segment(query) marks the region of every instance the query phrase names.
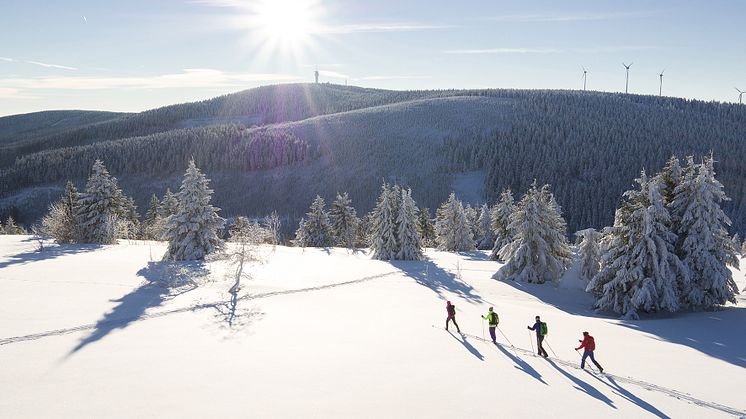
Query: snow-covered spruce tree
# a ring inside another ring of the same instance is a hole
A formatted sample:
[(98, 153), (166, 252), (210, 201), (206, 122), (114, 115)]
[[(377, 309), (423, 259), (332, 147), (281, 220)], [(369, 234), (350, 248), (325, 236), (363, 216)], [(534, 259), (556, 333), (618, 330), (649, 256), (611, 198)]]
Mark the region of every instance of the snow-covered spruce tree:
[(123, 196), (124, 208), (122, 216), (118, 219), (117, 232), (117, 238), (136, 239), (141, 237), (141, 227), (136, 205), (133, 198), (125, 196)]
[(168, 248), (163, 260), (197, 260), (204, 259), (206, 255), (222, 248), (224, 244), (219, 234), (225, 223), (224, 219), (217, 215), (219, 209), (210, 205), (211, 196), (213, 192), (209, 187), (209, 180), (197, 167), (193, 159), (191, 160), (184, 176), (178, 196), (179, 205), (176, 214), (169, 216), (165, 221), (163, 238), (168, 241)]
[[(683, 170), (680, 164), (679, 158), (674, 155), (668, 161), (662, 170), (655, 176), (655, 180), (660, 184), (661, 192), (660, 190), (664, 203), (667, 207), (672, 203), (675, 188), (681, 182), (682, 178)], [(672, 224), (674, 221), (672, 218)]]
[(739, 233), (735, 233), (732, 238), (734, 248), (738, 257), (742, 256), (741, 247), (741, 241)]
[(478, 229), (479, 227), (478, 222), (479, 216), (477, 208), (472, 207), (468, 202), (464, 207), (464, 211), (475, 246), (478, 241)]
[(397, 236), (399, 244), (399, 250), (396, 255), (396, 259), (401, 260), (423, 260), (422, 244), (417, 229), (417, 208), (415, 202), (411, 196), (411, 189), (401, 189), (401, 199), (397, 221), (398, 227)]
[(492, 229), (492, 224), (491, 211), (485, 202), (481, 208), (479, 218), (477, 224), (478, 227), (477, 232), (477, 248), (481, 250), (488, 250), (493, 248), (494, 244), (494, 235)]
[(727, 264), (738, 267), (739, 261), (734, 244), (726, 231), (731, 222), (720, 207), (720, 203), (729, 200), (724, 191), (723, 186), (715, 177), (714, 158), (710, 156), (694, 170), (689, 170), (675, 190), (672, 205), (672, 210), (680, 221), (679, 230), (678, 252), (689, 273), (689, 281), (682, 284), (682, 303), (686, 306), (697, 309), (709, 309), (715, 306), (724, 304), (729, 301), (735, 303), (735, 294), (739, 293)]
[(51, 237), (59, 244), (66, 244), (78, 242), (79, 236), (79, 230), (75, 212), (78, 205), (79, 194), (73, 183), (68, 181), (66, 185), (65, 190), (59, 200), (51, 205), (47, 214), (42, 218), (39, 233), (43, 235)]
[(512, 241), (512, 235), (508, 228), (510, 221), (510, 217), (515, 210), (514, 198), (511, 189), (506, 189), (502, 191), (499, 200), (491, 210), (492, 228), (494, 235), (494, 244), (491, 256), (492, 260), (500, 260), (499, 253), (501, 249)]
[(676, 236), (669, 228), (670, 217), (660, 192), (661, 185), (658, 179), (648, 180), (644, 170), (637, 181), (640, 186), (639, 191), (630, 191), (624, 194), (626, 200), (618, 211), (610, 247), (602, 258), (602, 267), (589, 283), (587, 289), (600, 296), (595, 303), (597, 308), (616, 312), (629, 319), (637, 319), (642, 311), (646, 313), (665, 311), (674, 312), (679, 309), (679, 296), (678, 279), (687, 277), (687, 270), (674, 251)]
[(125, 215), (126, 207), (124, 196), (118, 186), (116, 178), (112, 177), (104, 165), (100, 160), (96, 160), (92, 169), (92, 173), (88, 179), (85, 191), (80, 193), (76, 213), (81, 235), (81, 241), (88, 243), (110, 244), (114, 243), (119, 234), (117, 230), (120, 219)]
[(373, 259), (384, 260), (388, 260), (395, 259), (399, 249), (399, 244), (397, 238), (397, 234), (398, 226), (396, 221), (398, 217), (397, 209), (398, 205), (392, 201), (392, 190), (396, 190), (384, 183), (377, 204), (372, 213), (371, 218), (371, 253)]
[(572, 252), (567, 239), (567, 225), (565, 220), (562, 215), (562, 210), (560, 206), (556, 201), (554, 195), (551, 191), (547, 183), (541, 189), (541, 201), (543, 205), (543, 209), (546, 215), (545, 219), (550, 228), (551, 235), (548, 241), (550, 248), (550, 253), (560, 260), (565, 261), (565, 269), (569, 266), (572, 260)]
[(506, 261), (505, 265), (492, 276), (497, 280), (515, 279), (532, 283), (558, 282), (571, 260), (569, 246), (565, 237), (558, 227), (559, 222), (555, 218), (561, 218), (551, 204), (551, 194), (547, 195), (546, 188), (539, 189), (535, 180), (532, 185), (521, 200), (516, 209), (510, 217), (510, 223), (507, 228), (512, 232), (513, 240), (501, 249), (498, 256), (502, 260)]
[(170, 216), (176, 214), (179, 208), (179, 204), (177, 196), (168, 187), (161, 201), (159, 208), (159, 213), (160, 217), (164, 220)]
[(233, 222), (228, 229), (228, 241), (233, 242), (239, 242), (257, 244), (271, 241), (271, 234), (269, 230), (260, 225), (257, 221), (251, 220), (244, 216), (238, 216)]
[(429, 208), (421, 207), (418, 212), (417, 230), (421, 240), (424, 247), (434, 247), (436, 243), (435, 242), (435, 230), (434, 225), (430, 217), (430, 212)]
[(305, 218), (301, 218), (299, 221), (298, 227), (295, 234), (294, 246), (299, 247), (307, 247), (307, 238), (308, 236), (306, 226), (306, 222)]
[(18, 226), (12, 216), (8, 216), (2, 230), (3, 234), (10, 235), (16, 235), (27, 234), (26, 230), (22, 227)]
[(371, 224), (371, 214), (366, 214), (360, 218), (356, 229), (355, 236), (355, 247), (362, 248), (366, 248), (371, 246), (371, 236), (370, 232)]
[(358, 221), (355, 209), (351, 205), (351, 201), (346, 191), (343, 195), (338, 193), (329, 212), (329, 217), (335, 244), (349, 248), (354, 247), (355, 237)]
[(441, 250), (457, 252), (475, 250), (474, 241), (469, 223), (461, 201), (456, 198), (452, 191), (447, 201), (440, 206), (436, 212), (436, 222), (435, 226), (438, 248)]
[(325, 205), (324, 199), (317, 195), (311, 205), (305, 221), (305, 231), (306, 235), (305, 242), (305, 246), (312, 247), (325, 247), (333, 245), (333, 237), (328, 214), (324, 209)]
[(159, 214), (160, 202), (155, 194), (153, 194), (150, 199), (149, 206), (142, 223), (143, 238), (146, 240), (159, 240), (163, 230), (162, 227), (162, 219)]
[(601, 262), (601, 252), (599, 244), (601, 237), (601, 233), (592, 228), (576, 231), (576, 235), (580, 240), (578, 247), (578, 251), (580, 262), (580, 278), (586, 281), (590, 281), (599, 271)]

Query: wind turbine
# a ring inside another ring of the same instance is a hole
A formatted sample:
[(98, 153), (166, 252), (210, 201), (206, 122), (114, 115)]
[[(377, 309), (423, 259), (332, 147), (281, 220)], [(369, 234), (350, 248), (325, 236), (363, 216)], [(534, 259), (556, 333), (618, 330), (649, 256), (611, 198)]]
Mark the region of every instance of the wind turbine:
[(586, 84), (587, 76), (588, 71), (584, 68), (586, 67), (581, 66), (583, 70), (583, 77), (582, 75), (583, 81), (583, 89), (585, 92), (586, 88)]
[(625, 94), (629, 93), (628, 92), (628, 88), (629, 72), (630, 67), (634, 64), (633, 63), (632, 61), (629, 65), (622, 63), (623, 65), (626, 69), (626, 77), (625, 90)]
[(741, 91), (740, 89), (736, 88), (735, 88), (739, 93), (739, 105), (742, 104), (742, 97), (745, 92), (746, 94), (746, 91)]
[(660, 74), (659, 75), (660, 79), (659, 96), (662, 96), (662, 89), (663, 77), (665, 70), (666, 69), (662, 70)]

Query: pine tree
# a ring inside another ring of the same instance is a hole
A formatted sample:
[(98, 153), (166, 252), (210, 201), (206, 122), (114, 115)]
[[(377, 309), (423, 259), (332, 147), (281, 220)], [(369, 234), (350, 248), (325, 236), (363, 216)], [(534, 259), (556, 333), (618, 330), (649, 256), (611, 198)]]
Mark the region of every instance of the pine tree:
[(124, 216), (126, 211), (125, 200), (115, 178), (111, 176), (101, 160), (96, 160), (94, 164), (84, 192), (80, 194), (76, 213), (82, 241), (89, 243), (109, 244), (114, 243), (118, 235), (119, 220)]
[(177, 213), (179, 208), (179, 204), (177, 196), (171, 192), (170, 188), (167, 188), (159, 207), (159, 216), (164, 220), (170, 216)]
[(729, 200), (723, 189), (723, 185), (715, 178), (714, 159), (710, 156), (695, 168), (691, 161), (680, 184), (676, 187), (671, 208), (680, 221), (678, 232), (679, 255), (688, 269), (689, 281), (681, 284), (683, 304), (694, 308), (708, 309), (729, 301), (735, 303), (735, 294), (739, 293), (727, 264), (738, 267), (739, 261), (734, 244), (726, 231), (731, 222), (720, 207), (720, 203)]
[(347, 193), (340, 194), (338, 193), (329, 213), (329, 217), (331, 224), (332, 233), (336, 244), (349, 248), (354, 247), (356, 229), (359, 222), (355, 210), (351, 205), (351, 201)]
[(501, 249), (512, 241), (512, 234), (508, 228), (510, 221), (510, 217), (515, 210), (514, 198), (510, 189), (505, 189), (501, 194), (498, 203), (491, 209), (492, 229), (495, 238), (491, 258), (494, 260), (500, 260), (499, 253)]
[(65, 190), (59, 200), (51, 205), (47, 214), (42, 218), (41, 225), (41, 230), (43, 234), (53, 237), (57, 243), (62, 244), (76, 243), (80, 237), (78, 222), (75, 212), (78, 207), (79, 194), (76, 188), (72, 182), (68, 181), (66, 184)]
[(160, 215), (159, 211), (160, 209), (160, 202), (155, 194), (152, 194), (150, 199), (149, 206), (142, 223), (143, 231), (143, 238), (146, 240), (159, 240), (163, 231), (163, 220)]
[(461, 201), (456, 198), (452, 191), (447, 201), (440, 206), (436, 212), (436, 222), (435, 226), (438, 248), (442, 250), (458, 252), (475, 250), (473, 237), (465, 211)]
[(307, 247), (308, 237), (305, 218), (301, 218), (299, 221), (298, 227), (296, 231), (295, 236), (294, 245), (300, 247)]
[(191, 160), (184, 176), (178, 196), (178, 208), (177, 213), (166, 218), (163, 237), (168, 241), (168, 250), (164, 256), (164, 260), (198, 260), (223, 247), (223, 241), (218, 234), (225, 224), (225, 220), (216, 213), (220, 210), (209, 204), (213, 192), (209, 187), (209, 180), (197, 167), (193, 159)]
[(8, 235), (18, 235), (27, 234), (26, 230), (22, 227), (18, 226), (15, 222), (14, 218), (12, 216), (8, 216), (6, 220), (5, 225), (2, 230), (2, 233)]
[(618, 212), (610, 247), (603, 256), (601, 269), (592, 279), (586, 289), (597, 294), (596, 308), (610, 310), (630, 319), (638, 319), (640, 312), (677, 311), (679, 307), (679, 290), (677, 282), (678, 278), (686, 278), (687, 273), (686, 268), (676, 255), (674, 244), (677, 236), (670, 230), (670, 215), (664, 204), (660, 190), (662, 186), (659, 179), (648, 180), (644, 170), (637, 182), (640, 186), (639, 190), (625, 192), (625, 201)]
[(591, 228), (576, 232), (576, 236), (580, 239), (578, 249), (580, 260), (580, 278), (586, 281), (590, 281), (599, 271), (601, 262), (601, 252), (599, 244), (601, 237), (601, 233)]
[(356, 229), (355, 238), (355, 247), (362, 248), (371, 247), (371, 236), (370, 231), (372, 223), (370, 214), (365, 214), (359, 221)]
[(422, 242), (423, 247), (434, 247), (436, 243), (435, 242), (435, 230), (434, 225), (430, 217), (430, 212), (429, 208), (421, 207), (418, 212), (417, 230)]
[(416, 226), (418, 218), (417, 215), (417, 208), (415, 202), (411, 196), (411, 189), (401, 189), (401, 200), (397, 222), (398, 226), (398, 230), (397, 234), (399, 246), (399, 250), (396, 255), (396, 259), (401, 260), (423, 260), (422, 244)]
[(141, 236), (141, 227), (136, 205), (133, 198), (125, 196), (123, 196), (124, 207), (122, 216), (119, 218), (119, 222), (117, 228), (117, 238), (136, 239)]
[(305, 245), (311, 247), (326, 247), (333, 245), (333, 236), (331, 227), (329, 223), (329, 217), (324, 208), (326, 203), (318, 194), (311, 205), (305, 221), (306, 238)]
[(494, 248), (494, 237), (492, 229), (492, 224), (491, 211), (485, 202), (481, 208), (479, 218), (477, 224), (477, 248), (481, 250), (488, 250)]
[(479, 227), (478, 223), (479, 215), (477, 209), (471, 206), (468, 202), (464, 207), (464, 213), (466, 217), (470, 232), (474, 241), (474, 245), (476, 246), (478, 239), (479, 235), (478, 231)]
[(681, 182), (683, 171), (680, 165), (680, 160), (674, 154), (668, 161), (662, 170), (655, 176), (655, 180), (660, 184), (662, 197), (665, 205), (668, 207), (673, 200), (674, 190), (679, 183)]
[(372, 231), (371, 244), (372, 259), (385, 260), (395, 259), (399, 249), (399, 244), (397, 240), (397, 233), (398, 227), (396, 221), (398, 216), (397, 209), (398, 205), (391, 201), (393, 188), (384, 183), (376, 206), (371, 215), (371, 227)]

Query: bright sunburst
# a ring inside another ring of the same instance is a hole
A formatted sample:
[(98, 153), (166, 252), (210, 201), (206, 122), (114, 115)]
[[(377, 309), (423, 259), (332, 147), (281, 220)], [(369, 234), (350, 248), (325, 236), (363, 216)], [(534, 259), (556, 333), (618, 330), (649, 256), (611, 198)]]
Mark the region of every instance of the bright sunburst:
[(295, 48), (307, 42), (315, 28), (316, 20), (315, 2), (307, 0), (264, 0), (257, 5), (254, 17), (257, 29), (266, 40), (279, 46)]

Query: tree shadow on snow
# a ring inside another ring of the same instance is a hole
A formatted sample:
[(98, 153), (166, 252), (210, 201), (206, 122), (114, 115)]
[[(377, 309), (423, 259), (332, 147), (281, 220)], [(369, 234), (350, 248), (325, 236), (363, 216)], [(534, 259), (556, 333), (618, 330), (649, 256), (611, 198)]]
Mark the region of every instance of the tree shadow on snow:
[(84, 253), (90, 252), (99, 249), (103, 245), (95, 244), (78, 244), (70, 245), (67, 244), (63, 245), (57, 245), (45, 246), (43, 251), (36, 250), (15, 254), (17, 255), (8, 256), (8, 260), (0, 262), (0, 269), (14, 265), (18, 265), (57, 258), (59, 257)]
[(530, 294), (544, 303), (570, 314), (588, 317), (613, 318), (613, 317), (600, 313), (593, 309), (594, 299), (591, 294), (579, 289), (556, 288), (552, 283), (538, 284), (528, 283), (520, 281), (510, 280), (504, 280), (500, 282), (527, 294)]
[(516, 355), (507, 350), (504, 346), (499, 344), (494, 344), (495, 347), (512, 361), (516, 364), (515, 368), (520, 370), (533, 377), (542, 383), (548, 385), (543, 379), (541, 374), (532, 367), (526, 362)]
[(461, 335), (461, 340), (452, 333), (453, 332), (447, 331), (452, 337), (464, 346), (467, 350), (481, 361), (485, 361), (483, 356), (474, 346), (469, 343), (465, 335)]
[(166, 301), (193, 290), (197, 287), (195, 279), (206, 276), (208, 271), (202, 262), (149, 262), (148, 266), (137, 272), (138, 276), (142, 276), (146, 282), (126, 295), (116, 300), (111, 301), (119, 303), (98, 321), (90, 335), (80, 341), (78, 345), (72, 349), (68, 356), (72, 355), (90, 344), (99, 341), (116, 329), (124, 329), (134, 322), (147, 317), (146, 310), (159, 306)]
[(633, 321), (623, 321), (618, 325), (652, 335), (663, 341), (686, 346), (710, 356), (742, 368), (746, 368), (746, 307), (730, 306), (717, 311), (692, 313), (681, 313), (663, 318), (650, 318)]
[(423, 261), (389, 261), (393, 266), (400, 270), (420, 284), (430, 289), (444, 299), (443, 292), (450, 292), (471, 303), (483, 303), (485, 302), (472, 286), (459, 280), (456, 275), (442, 268), (428, 258)]
[(575, 388), (602, 402), (615, 409), (617, 409), (612, 400), (610, 399), (590, 384), (582, 380), (567, 372), (550, 359), (544, 360), (573, 383)]
[(649, 403), (639, 398), (629, 391), (622, 387), (610, 376), (605, 376), (609, 382), (604, 381), (603, 379), (593, 374), (588, 373), (594, 378), (610, 388), (621, 397), (635, 404), (655, 416), (661, 418), (669, 419), (671, 418)]

